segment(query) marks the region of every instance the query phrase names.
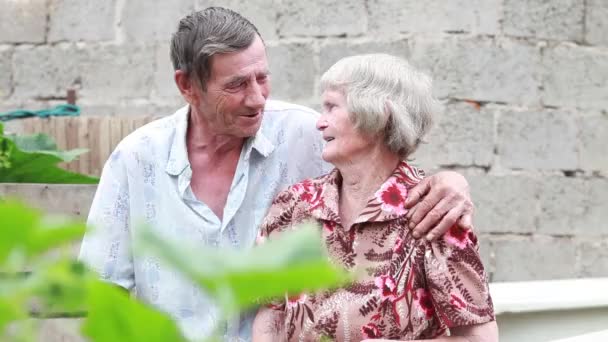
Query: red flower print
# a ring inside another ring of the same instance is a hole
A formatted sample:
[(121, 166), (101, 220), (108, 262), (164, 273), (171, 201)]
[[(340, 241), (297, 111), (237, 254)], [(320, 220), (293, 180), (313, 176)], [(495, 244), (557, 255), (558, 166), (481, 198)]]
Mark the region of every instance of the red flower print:
[(324, 207), (323, 192), (324, 188), (320, 187), (318, 190), (313, 193), (311, 198), (308, 202), (311, 204), (310, 209), (311, 211), (315, 209)]
[(313, 196), (314, 187), (313, 186), (311, 180), (307, 179), (308, 180), (305, 180), (300, 183), (294, 185), (293, 188), (298, 195), (299, 193), (299, 199), (302, 201), (310, 202)]
[(329, 232), (333, 232), (336, 226), (336, 223), (332, 221), (324, 221), (323, 226), (323, 228), (327, 230)]
[(394, 252), (399, 252), (403, 250), (403, 241), (402, 239), (398, 237), (395, 242), (393, 249)]
[(300, 199), (301, 201), (310, 202), (312, 198), (312, 194), (309, 192), (304, 192), (300, 195)]
[(433, 304), (432, 299), (428, 291), (424, 288), (420, 288), (415, 291), (414, 296), (415, 302), (419, 309), (420, 309), (425, 313), (427, 320), (433, 317), (435, 310)]
[(457, 295), (455, 294), (450, 294), (450, 304), (458, 310), (462, 309), (466, 307), (466, 304), (464, 300)]
[(407, 190), (405, 186), (401, 183), (397, 183), (395, 179), (391, 179), (383, 184), (382, 186), (375, 194), (376, 199), (382, 204), (381, 209), (384, 211), (400, 215), (404, 215), (407, 211), (404, 206), (406, 195), (407, 197)]
[(372, 323), (369, 323), (364, 326), (362, 326), (361, 331), (364, 337), (370, 339), (376, 338), (380, 338), (383, 336), (382, 335), (376, 324)]
[(469, 239), (469, 230), (461, 227), (455, 224), (448, 231), (445, 235), (445, 240), (449, 243), (454, 245), (461, 249), (465, 248), (470, 240)]
[(378, 289), (383, 300), (387, 299), (391, 300), (395, 298), (396, 294), (396, 284), (394, 279), (389, 275), (383, 275), (375, 278), (375, 284)]

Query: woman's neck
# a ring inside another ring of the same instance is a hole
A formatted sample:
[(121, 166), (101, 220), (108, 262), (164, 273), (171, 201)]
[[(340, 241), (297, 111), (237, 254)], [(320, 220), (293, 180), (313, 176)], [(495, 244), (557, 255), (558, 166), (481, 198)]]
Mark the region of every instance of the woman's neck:
[(379, 148), (364, 155), (352, 158), (336, 166), (340, 172), (342, 179), (340, 190), (339, 207), (341, 219), (344, 227), (349, 228), (362, 210), (365, 208), (369, 199), (382, 184), (389, 178), (400, 161), (399, 156), (391, 152), (386, 148)]

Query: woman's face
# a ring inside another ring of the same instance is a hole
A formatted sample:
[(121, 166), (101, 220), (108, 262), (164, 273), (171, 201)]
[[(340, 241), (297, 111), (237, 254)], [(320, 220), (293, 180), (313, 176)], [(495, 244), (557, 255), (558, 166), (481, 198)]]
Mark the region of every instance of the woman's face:
[(372, 138), (360, 133), (355, 127), (349, 116), (347, 109), (346, 99), (341, 91), (331, 90), (326, 90), (322, 96), (322, 101), (323, 107), (321, 116), (317, 122), (317, 129), (321, 131), (323, 138), (326, 142), (322, 154), (322, 158), (327, 162), (337, 165), (343, 164), (363, 156), (372, 149), (376, 142)]

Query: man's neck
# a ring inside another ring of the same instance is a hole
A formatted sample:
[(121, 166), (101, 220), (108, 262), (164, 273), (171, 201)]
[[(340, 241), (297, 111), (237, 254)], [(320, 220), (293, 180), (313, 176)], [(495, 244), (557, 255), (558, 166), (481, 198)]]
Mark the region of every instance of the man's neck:
[(224, 156), (233, 152), (240, 151), (244, 143), (245, 138), (218, 133), (197, 115), (190, 113), (188, 120), (188, 126), (186, 138), (187, 148), (189, 153), (194, 153), (198, 154), (202, 153), (206, 154), (211, 158)]

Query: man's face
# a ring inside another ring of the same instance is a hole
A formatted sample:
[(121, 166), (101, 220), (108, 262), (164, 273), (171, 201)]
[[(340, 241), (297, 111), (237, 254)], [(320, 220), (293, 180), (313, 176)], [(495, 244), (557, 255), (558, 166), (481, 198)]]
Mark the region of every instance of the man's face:
[(212, 131), (217, 134), (233, 136), (241, 138), (254, 136), (260, 127), (263, 116), (264, 105), (270, 91), (269, 73), (265, 47), (259, 36), (254, 41), (247, 49), (231, 53), (218, 54), (212, 57), (210, 78), (204, 91), (197, 89), (198, 95), (191, 104), (196, 108), (196, 115), (203, 119)]

